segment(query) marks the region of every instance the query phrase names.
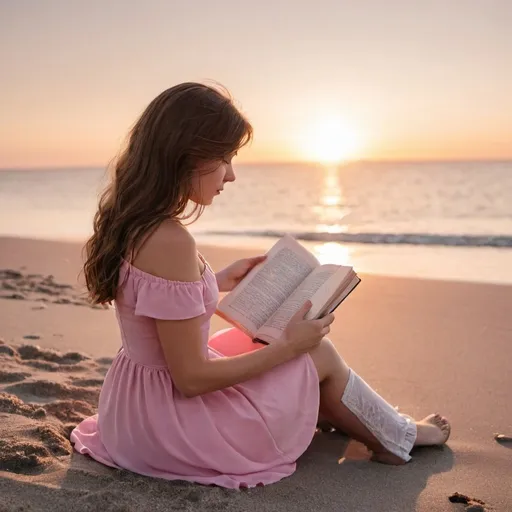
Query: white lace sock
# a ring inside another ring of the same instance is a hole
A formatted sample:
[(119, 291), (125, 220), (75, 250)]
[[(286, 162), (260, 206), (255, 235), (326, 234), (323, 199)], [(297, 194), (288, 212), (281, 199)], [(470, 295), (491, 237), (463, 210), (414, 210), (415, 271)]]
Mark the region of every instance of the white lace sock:
[(411, 459), (409, 453), (413, 446), (417, 433), (416, 425), (410, 417), (401, 414), (372, 389), (368, 384), (350, 368), (349, 379), (341, 400), (387, 450), (406, 461)]

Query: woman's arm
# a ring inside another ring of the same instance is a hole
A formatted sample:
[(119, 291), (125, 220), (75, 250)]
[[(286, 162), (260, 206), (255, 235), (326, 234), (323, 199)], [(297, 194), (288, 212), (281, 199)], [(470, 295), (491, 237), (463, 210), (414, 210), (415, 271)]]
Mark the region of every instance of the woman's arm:
[[(201, 329), (202, 319), (197, 317), (184, 320), (156, 320), (157, 332), (164, 355), (175, 385), (185, 396), (190, 397), (225, 388), (258, 376), (296, 356), (295, 350), (287, 343), (271, 345), (250, 353), (224, 358), (209, 359), (204, 350)], [(134, 264), (142, 270), (171, 281), (195, 282), (201, 279), (199, 264), (195, 242), (191, 235), (177, 223), (169, 222), (159, 227), (147, 240), (138, 253)]]
[(194, 318), (189, 320), (171, 321), (157, 320), (157, 331), (166, 361), (176, 386), (185, 396), (191, 397), (229, 387), (261, 375), (278, 365), (296, 357), (287, 343), (269, 345), (252, 352), (231, 357), (210, 359), (204, 354), (202, 337), (200, 328), (201, 322), (199, 318)]

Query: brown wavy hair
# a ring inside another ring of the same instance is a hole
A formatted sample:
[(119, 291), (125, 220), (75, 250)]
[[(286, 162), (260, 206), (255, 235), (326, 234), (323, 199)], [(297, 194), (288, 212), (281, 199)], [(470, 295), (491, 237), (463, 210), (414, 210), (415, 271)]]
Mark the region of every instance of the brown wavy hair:
[(100, 197), (99, 204), (93, 223), (93, 234), (85, 245), (85, 263), (83, 269), (90, 300), (94, 304), (111, 303), (116, 297), (120, 267), (124, 256), (133, 257), (134, 251), (164, 220), (174, 218), (181, 221), (193, 217), (197, 220), (204, 208), (196, 204), (190, 214), (185, 212), (192, 193), (192, 179), (200, 164), (225, 160), (252, 139), (252, 127), (236, 107), (225, 89), (197, 83), (182, 83), (164, 91), (150, 103), (130, 131), (125, 149), (114, 164), (110, 182)]

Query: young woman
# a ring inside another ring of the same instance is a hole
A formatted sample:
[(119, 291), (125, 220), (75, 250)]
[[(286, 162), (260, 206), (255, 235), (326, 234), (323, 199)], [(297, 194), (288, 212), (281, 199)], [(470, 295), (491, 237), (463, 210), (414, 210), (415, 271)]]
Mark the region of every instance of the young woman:
[[(252, 137), (252, 127), (225, 93), (199, 83), (184, 83), (166, 90), (153, 100), (132, 129), (126, 149), (116, 164), (114, 177), (101, 198), (94, 222), (94, 233), (86, 245), (85, 278), (92, 302), (98, 304), (114, 302), (123, 344), (107, 374), (100, 395), (98, 414), (81, 422), (70, 435), (76, 450), (105, 464), (150, 476), (191, 481), (233, 488), (273, 483), (295, 472), (296, 461), (312, 441), (319, 414), (336, 427), (369, 446), (376, 461), (393, 464), (405, 464), (414, 445), (445, 444), (451, 430), (446, 419), (433, 414), (418, 422), (397, 412), (348, 367), (326, 336), (334, 315), (317, 320), (303, 319), (310, 305), (306, 303), (289, 324), (281, 342), (247, 351), (239, 348), (256, 345), (237, 329), (229, 329), (208, 340), (210, 319), (216, 309), (219, 291), (230, 291), (251, 268), (262, 261), (262, 257), (239, 260), (216, 274), (201, 255), (183, 222), (210, 204), (226, 185), (235, 181), (232, 158)], [(236, 355), (224, 355), (213, 347), (232, 346)]]

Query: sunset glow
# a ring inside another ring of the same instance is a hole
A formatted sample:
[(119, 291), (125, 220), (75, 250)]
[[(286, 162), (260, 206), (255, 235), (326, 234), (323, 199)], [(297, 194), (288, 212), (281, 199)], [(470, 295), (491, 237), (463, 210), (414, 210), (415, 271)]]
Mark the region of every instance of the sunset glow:
[(360, 148), (360, 138), (355, 129), (345, 124), (339, 119), (331, 118), (333, 119), (323, 119), (311, 126), (306, 140), (305, 151), (305, 158), (324, 163), (337, 163), (355, 158)]
[[(334, 164), (347, 160), (479, 160), (512, 158), (512, 96), (510, 92), (512, 69), (496, 63), (512, 61), (508, 2), (442, 2), (390, 2), (326, 2), (264, 3), (221, 1), (223, 8), (212, 2), (125, 2), (114, 0), (92, 7), (80, 2), (32, 2), (28, 13), (24, 2), (0, 2), (0, 17), (8, 28), (0, 32), (0, 50), (5, 78), (0, 97), (0, 168), (31, 167), (103, 166), (116, 155), (131, 126), (152, 99), (166, 88), (184, 81), (216, 82), (225, 86), (254, 127), (254, 141), (240, 152), (238, 163), (296, 162), (301, 161)], [(219, 37), (219, 26), (226, 22), (229, 13), (230, 38)], [(251, 50), (239, 41), (251, 41)]]

